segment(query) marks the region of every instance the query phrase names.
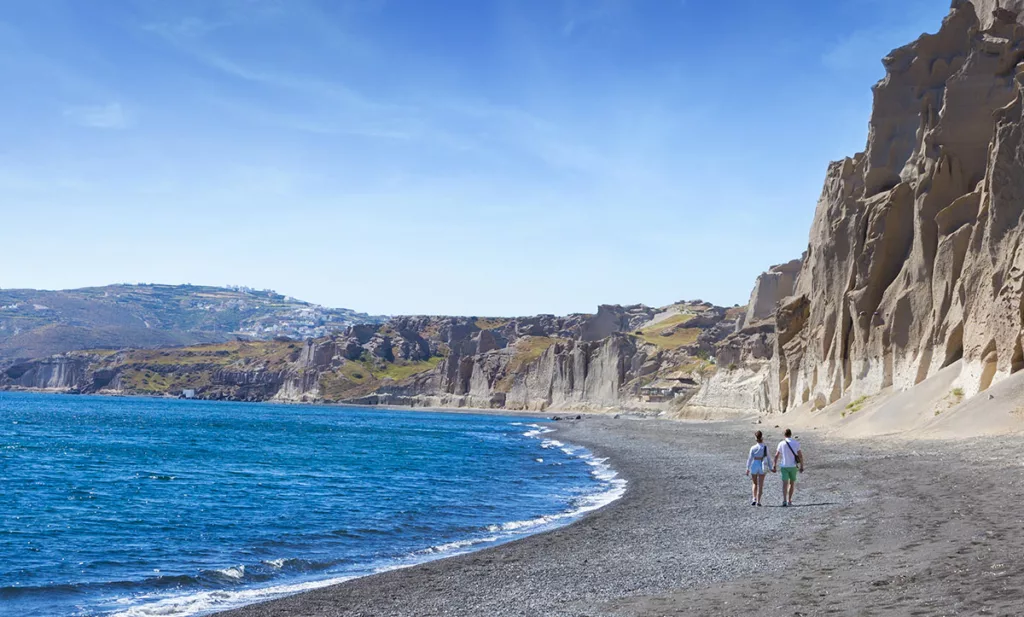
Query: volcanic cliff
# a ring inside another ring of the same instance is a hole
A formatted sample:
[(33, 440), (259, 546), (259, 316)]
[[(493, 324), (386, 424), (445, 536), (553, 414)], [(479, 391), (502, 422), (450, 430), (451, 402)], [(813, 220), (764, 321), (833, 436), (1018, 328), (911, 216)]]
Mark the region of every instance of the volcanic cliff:
[(945, 369), (957, 371), (953, 384), (959, 397), (971, 397), (1024, 368), (1021, 336), (1024, 323), (1024, 165), (1024, 28), (1021, 24), (1024, 0), (955, 0), (939, 31), (893, 51), (883, 61), (887, 76), (875, 86), (866, 151), (830, 164), (803, 260), (773, 270), (758, 280), (743, 327), (718, 345), (719, 372), (705, 384), (692, 403), (744, 411), (783, 412), (802, 406), (819, 409), (843, 399), (907, 390)]

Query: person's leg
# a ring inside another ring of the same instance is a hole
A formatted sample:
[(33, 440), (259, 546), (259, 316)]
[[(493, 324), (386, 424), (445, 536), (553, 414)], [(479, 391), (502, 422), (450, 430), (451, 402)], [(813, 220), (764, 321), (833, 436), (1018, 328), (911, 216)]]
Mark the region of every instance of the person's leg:
[(766, 474), (761, 474), (757, 476), (757, 484), (756, 501), (759, 506), (762, 498), (763, 488)]
[(757, 501), (758, 474), (751, 474), (752, 484), (752, 501)]
[(787, 501), (792, 505), (793, 497), (795, 491), (796, 483), (796, 478), (793, 478), (789, 484), (788, 493), (788, 497)]
[(783, 475), (782, 485), (783, 499), (783, 505), (788, 504), (789, 481), (787, 480), (785, 475)]

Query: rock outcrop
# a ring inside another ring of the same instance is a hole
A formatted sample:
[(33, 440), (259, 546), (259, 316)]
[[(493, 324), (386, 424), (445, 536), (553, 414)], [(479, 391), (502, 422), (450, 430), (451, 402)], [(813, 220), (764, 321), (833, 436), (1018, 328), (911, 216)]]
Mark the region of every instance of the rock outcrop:
[(88, 355), (60, 355), (34, 362), (28, 362), (15, 364), (7, 368), (2, 375), (7, 384), (28, 389), (51, 390), (75, 390), (90, 381), (92, 376), (90, 367), (97, 357)]
[(758, 277), (748, 303), (746, 312), (737, 325), (737, 330), (748, 324), (753, 324), (762, 320), (772, 318), (779, 301), (793, 293), (795, 282), (803, 261), (797, 258), (785, 264), (774, 266)]
[[(958, 386), (970, 397), (1024, 367), (1021, 340), (1024, 312), (1024, 108), (1021, 83), (1024, 72), (1024, 27), (1020, 24), (1024, 0), (956, 0), (938, 32), (892, 52), (883, 61), (887, 75), (875, 88), (866, 151), (830, 165), (813, 222), (807, 252), (788, 298), (773, 298), (774, 310), (767, 310), (760, 296), (764, 281), (759, 279), (748, 314), (754, 320), (768, 312), (769, 332), (755, 335), (743, 328), (720, 346), (719, 365), (733, 357), (735, 366), (763, 381), (762, 395), (749, 403), (749, 410), (784, 412), (802, 404), (821, 408), (846, 396), (870, 395), (886, 389), (906, 390), (963, 358)], [(713, 399), (732, 382), (709, 383), (697, 399)], [(770, 340), (767, 364), (762, 334)]]

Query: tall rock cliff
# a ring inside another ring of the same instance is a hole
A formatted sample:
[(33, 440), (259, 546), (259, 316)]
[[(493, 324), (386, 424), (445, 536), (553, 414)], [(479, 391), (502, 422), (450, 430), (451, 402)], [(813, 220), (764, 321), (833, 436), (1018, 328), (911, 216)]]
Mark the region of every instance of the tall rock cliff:
[[(939, 31), (894, 51), (883, 60), (887, 76), (876, 85), (866, 151), (830, 165), (810, 233), (808, 249), (789, 297), (780, 298), (761, 333), (740, 331), (721, 344), (718, 360), (730, 360), (760, 383), (760, 397), (750, 402), (749, 410), (785, 411), (804, 404), (821, 408), (846, 396), (870, 395), (887, 388), (906, 390), (962, 358), (959, 385), (969, 397), (1024, 367), (1021, 340), (1024, 309), (1024, 110), (1022, 99), (1024, 28), (1020, 23), (1024, 0), (955, 0)], [(698, 397), (713, 399), (723, 384), (708, 383)]]
[(695, 301), (655, 309), (641, 305), (600, 307), (595, 315), (545, 316), (499, 320), (472, 320), (455, 328), (428, 327), (436, 346), (446, 352), (436, 369), (393, 384), (384, 384), (360, 402), (449, 407), (598, 410), (624, 407), (657, 410), (673, 399), (687, 397), (697, 389), (696, 377), (691, 375), (705, 364), (699, 356), (707, 356), (718, 342), (734, 329), (737, 312)]

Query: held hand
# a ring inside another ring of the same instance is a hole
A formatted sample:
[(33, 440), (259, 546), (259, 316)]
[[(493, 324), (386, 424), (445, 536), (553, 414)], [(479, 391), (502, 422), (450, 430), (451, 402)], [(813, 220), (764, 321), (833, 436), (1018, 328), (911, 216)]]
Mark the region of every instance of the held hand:
[(750, 475), (750, 471), (749, 468), (745, 471), (745, 475), (748, 476)]

